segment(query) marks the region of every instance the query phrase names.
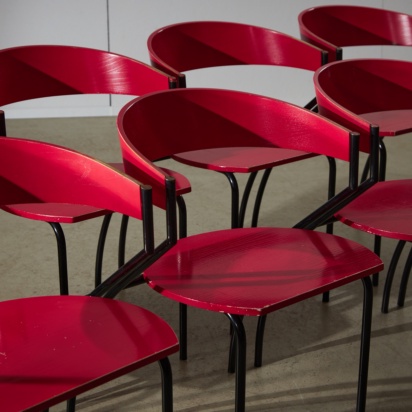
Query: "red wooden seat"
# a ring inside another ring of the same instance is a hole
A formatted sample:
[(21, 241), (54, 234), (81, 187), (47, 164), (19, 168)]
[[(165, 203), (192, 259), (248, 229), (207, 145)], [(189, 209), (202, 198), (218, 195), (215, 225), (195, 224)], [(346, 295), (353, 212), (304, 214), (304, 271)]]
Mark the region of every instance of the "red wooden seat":
[[(262, 333), (266, 315), (276, 310), (356, 280), (363, 280), (365, 295), (357, 410), (365, 410), (372, 295), (370, 275), (382, 269), (382, 263), (376, 255), (363, 246), (342, 238), (311, 230), (324, 223), (340, 208), (369, 187), (373, 182), (369, 180), (358, 187), (356, 174), (358, 161), (357, 136), (311, 111), (271, 98), (236, 91), (212, 89), (178, 89), (150, 94), (133, 100), (122, 109), (118, 117), (119, 136), (125, 164), (125, 171), (154, 186), (154, 200), (159, 206), (166, 204), (164, 188), (167, 174), (157, 168), (146, 154), (153, 147), (157, 148), (156, 156), (166, 156), (173, 150), (180, 151), (226, 147), (251, 146), (270, 147), (274, 145), (286, 149), (295, 149), (327, 155), (350, 163), (350, 186), (297, 224), (295, 228), (238, 228), (205, 233), (178, 240), (176, 245), (144, 272), (145, 279), (154, 290), (182, 304), (226, 314), (232, 322), (236, 344), (236, 411), (245, 411), (246, 342), (242, 316), (258, 316)], [(256, 348), (255, 365), (261, 364), (262, 334)], [(186, 330), (181, 329), (180, 346), (186, 346)], [(185, 113), (186, 122), (179, 119), (179, 113)]]
[(0, 403), (2, 411), (39, 411), (69, 399), (69, 410), (74, 411), (74, 396), (153, 362), (159, 361), (163, 377), (163, 411), (173, 411), (172, 378), (168, 356), (179, 350), (177, 338), (170, 326), (156, 315), (140, 307), (111, 299), (122, 288), (136, 278), (134, 270), (138, 273), (168, 249), (173, 242), (169, 240), (160, 248), (154, 248), (151, 190), (107, 165), (72, 150), (41, 142), (23, 139), (0, 137), (0, 193), (1, 205), (7, 207), (26, 202), (30, 205), (51, 202), (59, 204), (79, 204), (126, 214), (143, 222), (144, 232), (144, 249), (137, 252), (135, 256), (89, 296), (51, 296), (31, 297), (0, 302)]
[(412, 16), (407, 14), (390, 10), (353, 5), (323, 5), (304, 10), (298, 15), (299, 27), (302, 39), (329, 52), (329, 62), (342, 59), (343, 48), (350, 46), (372, 46), (381, 45), (412, 46)]
[[(380, 59), (353, 59), (330, 63), (315, 73), (314, 78), (320, 113), (360, 133), (367, 140), (373, 126), (381, 138), (385, 136), (394, 136), (412, 131), (412, 83), (411, 79), (412, 63), (404, 61)], [(364, 194), (352, 204), (341, 210), (337, 216), (340, 220), (349, 225), (376, 235), (375, 240), (375, 253), (380, 254), (381, 236), (388, 237), (400, 240), (388, 271), (382, 306), (384, 314), (388, 311), (389, 295), (393, 276), (400, 253), (410, 234), (410, 224), (408, 211), (411, 207), (410, 180), (392, 181), (384, 185), (385, 167), (386, 159), (381, 157), (380, 182), (371, 191)], [(376, 194), (383, 195), (377, 202)], [(405, 294), (405, 283), (400, 293)], [(397, 220), (402, 216), (402, 224)], [(401, 298), (399, 304), (404, 305)], [(381, 151), (381, 156), (386, 153)], [(374, 283), (377, 284), (377, 276)]]
[[(223, 66), (244, 65), (260, 65), (281, 66), (308, 71), (314, 71), (327, 61), (327, 56), (324, 51), (283, 33), (262, 27), (239, 23), (216, 21), (194, 21), (179, 23), (160, 28), (150, 35), (148, 41), (148, 48), (151, 61), (154, 66), (178, 78), (181, 87), (186, 87), (186, 72), (197, 69)], [(231, 228), (243, 226), (250, 191), (259, 171), (264, 171), (252, 216), (252, 226), (257, 226), (260, 206), (267, 181), (273, 167), (305, 159), (315, 155), (301, 151), (288, 151), (276, 149), (238, 147), (235, 151), (223, 148), (215, 149), (211, 152), (193, 151), (182, 153), (175, 153), (174, 159), (190, 166), (222, 172), (228, 178), (231, 189)], [(235, 173), (248, 173), (250, 177), (240, 201), (239, 188)], [(329, 196), (333, 196), (335, 176), (331, 174), (331, 184)], [(312, 100), (305, 107), (316, 110), (316, 101)], [(241, 79), (244, 84), (253, 83), (253, 78)]]
[[(0, 106), (37, 98), (67, 95), (94, 94), (119, 94), (137, 96), (149, 92), (175, 87), (175, 79), (139, 61), (120, 55), (101, 50), (78, 47), (54, 45), (34, 45), (17, 47), (0, 50)], [(70, 224), (101, 216), (105, 216), (101, 232), (96, 260), (96, 284), (101, 282), (102, 260), (105, 237), (111, 215), (104, 210), (84, 206), (47, 204), (26, 206), (16, 204), (7, 211), (23, 217), (48, 222), (54, 230), (58, 244), (60, 287), (61, 294), (69, 293), (65, 239), (61, 224)], [(1, 135), (6, 135), (6, 125), (4, 121), (4, 113), (0, 111), (0, 127)], [(123, 253), (121, 249), (119, 259), (121, 264)], [(121, 163), (113, 165), (121, 169)]]

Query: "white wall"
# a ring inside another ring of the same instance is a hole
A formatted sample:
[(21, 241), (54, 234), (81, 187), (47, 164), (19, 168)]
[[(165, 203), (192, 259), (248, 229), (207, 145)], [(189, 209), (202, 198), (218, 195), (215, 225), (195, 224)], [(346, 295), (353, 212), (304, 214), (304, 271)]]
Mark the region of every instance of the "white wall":
[[(0, 49), (28, 44), (61, 44), (83, 46), (103, 49), (127, 55), (149, 63), (145, 39), (157, 28), (180, 21), (201, 20), (223, 20), (247, 23), (268, 27), (299, 37), (297, 15), (303, 9), (322, 4), (354, 4), (391, 9), (412, 14), (412, 0), (365, 0), (361, 2), (334, 0), (325, 1), (313, 0), (286, 1), (280, 0), (85, 0), (0, 0)], [(197, 71), (188, 74), (188, 86), (235, 88), (273, 96), (300, 104), (304, 103), (313, 95), (310, 73), (294, 73), (292, 82), (290, 70), (262, 67), (232, 67)], [(107, 96), (89, 97), (85, 100), (83, 96), (28, 102), (4, 107), (9, 118), (114, 115), (126, 100), (115, 96), (111, 99)], [(358, 51), (345, 52), (345, 57), (361, 55), (380, 56), (412, 60), (412, 48), (398, 48), (394, 51), (379, 47)], [(251, 85), (242, 81), (248, 73), (253, 73), (254, 81)]]

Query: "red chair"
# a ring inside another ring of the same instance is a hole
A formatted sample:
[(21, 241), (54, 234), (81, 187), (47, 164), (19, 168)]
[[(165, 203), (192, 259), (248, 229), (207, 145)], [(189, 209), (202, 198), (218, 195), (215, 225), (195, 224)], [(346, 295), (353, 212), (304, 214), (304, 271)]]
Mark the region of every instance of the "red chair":
[[(359, 132), (367, 140), (372, 130), (381, 138), (412, 132), (412, 62), (381, 59), (354, 59), (330, 63), (315, 73), (314, 80), (320, 113), (343, 125)], [(389, 267), (383, 296), (382, 309), (384, 313), (388, 312), (388, 304), (392, 281), (399, 257), (406, 242), (410, 242), (412, 236), (411, 209), (412, 211), (411, 180), (390, 181), (384, 182), (386, 157), (381, 157), (380, 174), (380, 182), (371, 190), (362, 195), (352, 203), (338, 212), (336, 217), (348, 225), (375, 235), (375, 253), (380, 254), (382, 236), (399, 240), (399, 242)], [(403, 302), (410, 266), (406, 265), (398, 304), (403, 305)], [(375, 275), (375, 286), (379, 280)]]
[[(329, 62), (343, 59), (343, 48), (350, 46), (412, 46), (412, 16), (407, 14), (389, 10), (374, 8), (348, 5), (327, 5), (308, 9), (301, 12), (298, 18), (300, 31), (302, 39), (312, 44), (327, 50), (329, 55)], [(362, 179), (366, 179), (369, 159), (365, 166)], [(381, 146), (382, 156), (386, 156), (386, 150), (382, 141)]]
[(350, 46), (383, 46), (387, 45), (406, 46), (412, 46), (412, 16), (407, 14), (390, 10), (352, 5), (323, 5), (304, 10), (298, 15), (299, 28), (302, 39), (329, 52), (329, 62), (343, 59), (343, 48)]
[[(118, 129), (126, 172), (153, 186), (155, 205), (166, 205), (164, 190), (168, 175), (158, 168), (146, 154), (149, 148), (157, 147), (157, 157), (168, 156), (172, 142), (174, 151), (211, 149), (217, 147), (270, 147), (275, 145), (285, 149), (301, 150), (338, 158), (350, 163), (350, 186), (292, 228), (243, 228), (214, 231), (179, 239), (176, 245), (144, 272), (144, 276), (150, 287), (165, 296), (182, 304), (226, 314), (233, 326), (236, 351), (236, 411), (245, 411), (246, 353), (246, 342), (242, 316), (258, 316), (262, 332), (266, 315), (276, 310), (356, 280), (362, 279), (365, 294), (357, 411), (365, 410), (372, 301), (372, 288), (369, 275), (382, 269), (382, 263), (378, 257), (366, 248), (353, 242), (333, 235), (310, 230), (327, 221), (338, 210), (371, 185), (373, 180), (357, 186), (358, 143), (357, 136), (311, 111), (271, 98), (236, 91), (212, 89), (179, 89), (149, 94), (133, 100), (122, 109), (118, 117)], [(256, 347), (255, 365), (261, 363), (262, 341)], [(180, 347), (186, 346), (186, 330), (180, 329)], [(180, 113), (185, 113), (186, 121), (181, 121)]]
[[(68, 95), (93, 94), (119, 94), (137, 96), (150, 92), (176, 87), (176, 81), (169, 76), (139, 61), (120, 55), (100, 50), (78, 47), (50, 45), (35, 45), (18, 47), (0, 50), (0, 106), (37, 98)], [(17, 204), (7, 211), (22, 217), (48, 222), (52, 227), (57, 239), (60, 283), (60, 294), (69, 293), (67, 267), (66, 244), (64, 233), (61, 224), (70, 224), (98, 217), (105, 216), (98, 245), (96, 260), (95, 285), (99, 284), (101, 280), (102, 264), (104, 244), (111, 215), (105, 210), (76, 205), (36, 205), (29, 207)], [(3, 114), (0, 110), (0, 135), (6, 135), (6, 126)], [(122, 248), (119, 252), (119, 264), (124, 263), (124, 251)], [(122, 164), (116, 164), (115, 167), (122, 169)]]
[(147, 310), (131, 304), (112, 299), (119, 290), (130, 283), (144, 269), (168, 250), (174, 242), (172, 236), (165, 240), (161, 247), (154, 247), (151, 189), (118, 172), (109, 166), (82, 154), (62, 147), (31, 140), (0, 137), (0, 195), (2, 208), (13, 208), (15, 204), (27, 204), (28, 208), (38, 204), (51, 203), (56, 205), (75, 204), (126, 214), (143, 222), (144, 234), (144, 248), (89, 296), (51, 296), (31, 297), (0, 302), (0, 403), (2, 411), (40, 411), (66, 400), (70, 400), (68, 410), (75, 411), (75, 396), (158, 360), (162, 371), (163, 411), (173, 411), (172, 375), (168, 356), (178, 351), (177, 337), (166, 322)]
[[(148, 37), (148, 49), (152, 65), (178, 78), (180, 87), (186, 87), (186, 72), (196, 69), (224, 66), (243, 65), (260, 65), (281, 66), (308, 71), (314, 71), (327, 61), (327, 54), (323, 51), (288, 35), (266, 28), (239, 23), (215, 21), (195, 21), (175, 24), (158, 29)], [(264, 169), (252, 216), (252, 226), (257, 226), (260, 207), (264, 191), (272, 168), (311, 157), (315, 155), (299, 151), (281, 152), (275, 149), (269, 150), (257, 147), (251, 148), (238, 147), (235, 151), (228, 152), (224, 147), (211, 153), (197, 151), (175, 154), (174, 159), (191, 166), (221, 172), (227, 177), (231, 188), (231, 228), (242, 227), (244, 220), (249, 196), (258, 172)], [(241, 200), (239, 193), (239, 187), (235, 173), (246, 173), (250, 175)], [(335, 188), (335, 165), (331, 163), (329, 197), (333, 196)], [(305, 107), (316, 110), (316, 102), (313, 98)], [(245, 84), (250, 83), (252, 79), (241, 79)]]

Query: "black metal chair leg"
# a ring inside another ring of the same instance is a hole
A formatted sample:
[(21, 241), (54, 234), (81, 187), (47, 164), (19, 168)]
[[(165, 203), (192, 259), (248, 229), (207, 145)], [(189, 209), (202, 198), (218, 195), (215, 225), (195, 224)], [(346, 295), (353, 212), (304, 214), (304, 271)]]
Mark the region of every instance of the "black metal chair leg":
[(265, 327), (267, 317), (268, 316), (264, 315), (259, 317), (258, 322), (256, 333), (255, 346), (255, 357), (254, 366), (257, 367), (261, 367), (262, 365), (263, 349), (263, 342)]
[(128, 228), (129, 216), (123, 215), (122, 218), (119, 237), (118, 254), (118, 266), (119, 268), (124, 265), (125, 261), (126, 245), (127, 230)]
[(71, 398), (73, 399), (68, 400), (66, 404), (66, 412), (75, 412), (76, 406), (76, 398)]
[(161, 370), (162, 380), (162, 412), (173, 412), (173, 382), (172, 371), (169, 359), (165, 358), (158, 362), (160, 366)]
[(405, 299), (407, 286), (408, 285), (409, 275), (412, 268), (412, 248), (411, 248), (406, 262), (405, 265), (400, 285), (399, 293), (398, 298), (398, 306), (403, 307)]
[(237, 181), (233, 173), (223, 173), (227, 178), (229, 181), (231, 188), (231, 228), (236, 228), (238, 227), (239, 219), (239, 189)]
[[(179, 303), (179, 321), (180, 323), (179, 328), (180, 334), (179, 338), (180, 348), (180, 360), (187, 360), (187, 305)], [(177, 197), (177, 202), (179, 214), (179, 238), (185, 238), (187, 235), (187, 214), (186, 205), (184, 200), (182, 196)]]
[(248, 202), (251, 190), (253, 186), (253, 184), (257, 175), (257, 172), (251, 172), (249, 176), (248, 180), (243, 193), (241, 204), (239, 212), (239, 218), (238, 227), (240, 228), (244, 226), (244, 220), (246, 212)]
[(236, 355), (236, 374), (235, 381), (236, 379), (235, 400), (235, 412), (245, 412), (246, 390), (246, 335), (243, 323), (241, 317), (236, 315), (226, 314), (226, 315), (230, 320), (234, 331), (233, 336), (235, 337)]
[(179, 304), (179, 333), (180, 355), (180, 360), (187, 360), (187, 305), (180, 303)]
[(177, 202), (179, 215), (179, 238), (183, 238), (187, 237), (187, 211), (185, 202), (183, 197), (182, 196), (178, 196), (177, 198)]
[[(329, 166), (329, 171), (328, 192), (328, 200), (332, 199), (335, 195), (336, 191), (336, 173), (337, 175), (336, 166), (336, 161), (334, 158), (328, 157), (327, 158)], [(329, 223), (326, 228), (326, 232), (330, 234), (333, 234), (333, 223)]]
[(53, 230), (55, 234), (57, 243), (58, 255), (59, 278), (60, 290), (61, 295), (69, 295), (68, 277), (67, 256), (66, 242), (62, 227), (59, 223), (49, 222), (49, 223)]
[[(379, 256), (380, 256), (381, 250), (381, 242), (382, 238), (379, 236), (374, 236), (374, 253)], [(379, 273), (377, 273), (372, 275), (373, 286), (378, 286), (379, 282)]]
[(233, 326), (231, 322), (230, 325), (230, 337), (231, 335), (229, 351), (228, 368), (228, 373), (232, 374), (235, 373), (236, 367), (236, 340), (233, 331)]
[(373, 302), (373, 289), (370, 277), (366, 277), (362, 279), (364, 290), (363, 310), (360, 352), (359, 377), (358, 381), (357, 404), (356, 412), (364, 412), (366, 407), (366, 402), (368, 378), (371, 332)]
[(6, 123), (4, 111), (0, 110), (0, 136), (7, 136), (6, 131)]
[(388, 313), (389, 301), (393, 278), (395, 273), (398, 262), (401, 254), (406, 243), (406, 242), (402, 240), (398, 242), (398, 243), (393, 254), (389, 267), (387, 274), (384, 290), (383, 292), (382, 307), (381, 309), (382, 313)]
[(383, 138), (380, 138), (379, 143), (379, 181), (385, 181), (386, 177), (387, 154), (386, 147), (383, 141)]
[(260, 210), (261, 205), (264, 193), (268, 180), (273, 169), (271, 168), (269, 169), (265, 169), (265, 170), (262, 177), (255, 200), (255, 202), (252, 217), (252, 222), (251, 227), (257, 227)]
[[(328, 157), (327, 158), (329, 166), (329, 170), (328, 193), (328, 200), (332, 198), (335, 196), (336, 190), (336, 161), (334, 158)], [(328, 291), (323, 293), (322, 298), (322, 303), (326, 303), (330, 301), (330, 292)], [(333, 234), (333, 223), (329, 223), (326, 227), (326, 233), (331, 234)]]
[(102, 277), (103, 259), (105, 243), (109, 226), (111, 219), (112, 215), (111, 213), (106, 215), (105, 214), (102, 224), (99, 237), (96, 255), (95, 272), (95, 288), (102, 282)]
[(317, 101), (316, 97), (315, 97), (304, 106), (304, 108), (315, 112), (318, 112), (317, 105)]
[(370, 156), (368, 156), (366, 161), (364, 167), (361, 177), (361, 182), (365, 182), (368, 177), (370, 169)]

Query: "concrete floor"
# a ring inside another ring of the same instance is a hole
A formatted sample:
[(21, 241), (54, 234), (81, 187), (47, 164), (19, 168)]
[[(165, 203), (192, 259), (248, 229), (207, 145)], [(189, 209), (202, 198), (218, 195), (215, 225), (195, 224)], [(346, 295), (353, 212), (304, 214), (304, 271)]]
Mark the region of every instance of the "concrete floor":
[[(264, 365), (260, 368), (253, 368), (253, 344), (256, 319), (245, 319), (248, 338), (247, 411), (324, 412), (338, 412), (355, 411), (362, 288), (360, 282), (333, 291), (330, 303), (325, 304), (317, 297), (274, 313), (268, 318), (264, 348)], [(193, 309), (189, 312), (189, 360), (182, 363), (175, 354), (171, 359), (174, 376), (174, 410), (182, 412), (220, 412), (233, 410), (234, 376), (226, 372), (229, 339), (227, 318), (219, 314)], [(380, 314), (383, 281), (375, 290), (367, 411), (412, 411), (412, 294), (408, 292), (405, 308), (399, 309), (395, 306), (399, 274), (395, 279), (389, 314)], [(0, 299), (58, 293), (55, 239), (49, 225), (16, 217), (3, 212), (1, 216), (2, 234), (0, 239), (3, 278)], [(314, 158), (294, 165), (284, 166), (273, 172), (262, 208), (260, 225), (291, 226), (322, 202), (325, 196), (327, 161), (322, 158)], [(8, 135), (40, 139), (68, 146), (108, 161), (120, 161), (114, 118), (78, 118), (70, 119), (8, 120)], [(77, 410), (85, 412), (100, 411), (160, 411), (160, 377), (157, 365), (151, 365), (78, 398)], [(175, 163), (172, 167), (186, 174), (192, 183), (193, 192), (186, 196), (189, 218), (189, 234), (229, 227), (229, 193), (226, 179), (216, 173), (187, 167)], [(93, 287), (93, 271), (96, 243), (100, 222), (96, 220), (66, 227), (71, 294), (87, 294)], [(120, 293), (119, 298), (147, 307), (162, 316), (177, 330), (177, 304), (164, 298), (143, 285)], [(386, 140), (389, 154), (388, 179), (409, 177), (410, 157), (408, 147), (410, 136)], [(119, 221), (117, 216), (113, 221), (109, 235), (104, 271), (108, 275), (116, 266), (116, 245)], [(372, 247), (372, 236), (337, 224), (336, 233)], [(396, 242), (384, 240), (382, 257), (387, 268)], [(132, 234), (128, 242), (128, 253), (132, 253), (137, 234)], [(64, 405), (58, 405), (50, 411), (64, 411)], [(158, 221), (160, 233), (163, 220)], [(132, 225), (131, 233), (139, 230)]]

